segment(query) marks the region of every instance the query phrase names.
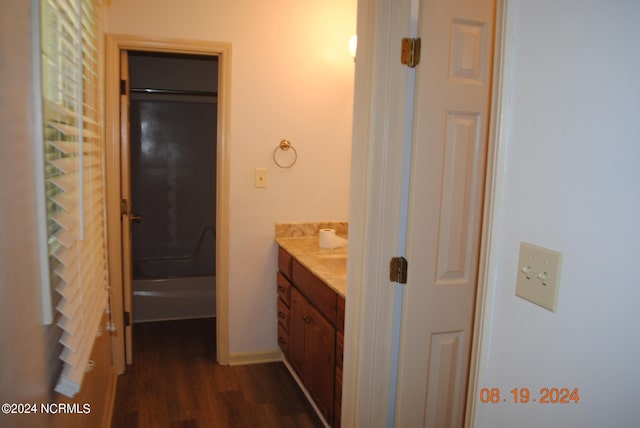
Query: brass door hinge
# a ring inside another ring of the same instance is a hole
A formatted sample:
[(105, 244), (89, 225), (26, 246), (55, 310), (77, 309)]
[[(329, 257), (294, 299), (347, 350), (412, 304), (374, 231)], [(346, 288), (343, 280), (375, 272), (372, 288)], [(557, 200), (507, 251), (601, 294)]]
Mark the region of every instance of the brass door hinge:
[(122, 79), (120, 81), (120, 94), (122, 95), (126, 95), (127, 93), (127, 81)]
[(420, 60), (420, 56), (421, 38), (403, 38), (401, 46), (401, 64), (407, 65), (409, 67), (414, 68), (419, 64)]
[(390, 263), (390, 281), (395, 282), (402, 284), (407, 284), (407, 279), (408, 261), (403, 257), (392, 257)]
[(131, 325), (131, 318), (130, 313), (131, 312), (125, 311), (123, 315), (124, 315), (124, 326), (127, 327)]

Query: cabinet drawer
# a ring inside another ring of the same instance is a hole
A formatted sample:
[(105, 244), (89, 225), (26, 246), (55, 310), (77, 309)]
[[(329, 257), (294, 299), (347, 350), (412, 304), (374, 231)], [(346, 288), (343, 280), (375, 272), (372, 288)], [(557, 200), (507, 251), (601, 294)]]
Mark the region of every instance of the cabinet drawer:
[(289, 333), (289, 309), (282, 300), (283, 299), (278, 299), (277, 309), (278, 315), (278, 323)]
[(292, 278), (291, 266), (292, 264), (292, 256), (279, 246), (278, 249), (278, 270), (286, 277), (290, 279)]
[(291, 284), (281, 273), (277, 273), (277, 292), (280, 299), (288, 306), (290, 306), (290, 296)]
[(334, 327), (336, 324), (337, 300), (337, 294), (323, 282), (302, 265), (296, 259), (292, 259), (292, 281), (301, 292), (320, 312)]
[(289, 336), (280, 323), (279, 325), (278, 323), (278, 329), (277, 338), (279, 346), (287, 357), (289, 354)]

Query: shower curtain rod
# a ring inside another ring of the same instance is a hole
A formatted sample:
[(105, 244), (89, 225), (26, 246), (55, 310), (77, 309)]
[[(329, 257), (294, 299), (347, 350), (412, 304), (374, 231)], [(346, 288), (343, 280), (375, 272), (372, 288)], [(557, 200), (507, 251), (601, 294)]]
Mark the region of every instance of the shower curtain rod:
[(200, 96), (217, 97), (218, 93), (217, 91), (209, 91), (187, 90), (179, 90), (163, 89), (141, 88), (130, 88), (130, 92), (133, 93), (161, 94), (168, 95), (183, 95)]

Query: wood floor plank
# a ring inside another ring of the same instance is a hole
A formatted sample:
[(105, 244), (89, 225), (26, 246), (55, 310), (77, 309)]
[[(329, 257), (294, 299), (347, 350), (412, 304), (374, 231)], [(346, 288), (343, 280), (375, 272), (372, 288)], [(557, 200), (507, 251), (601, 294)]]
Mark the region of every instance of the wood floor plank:
[(320, 428), (324, 426), (282, 362), (240, 366), (220, 366), (215, 361), (215, 319), (191, 320), (134, 324), (134, 362), (118, 380), (112, 428), (206, 428), (210, 427), (223, 428)]

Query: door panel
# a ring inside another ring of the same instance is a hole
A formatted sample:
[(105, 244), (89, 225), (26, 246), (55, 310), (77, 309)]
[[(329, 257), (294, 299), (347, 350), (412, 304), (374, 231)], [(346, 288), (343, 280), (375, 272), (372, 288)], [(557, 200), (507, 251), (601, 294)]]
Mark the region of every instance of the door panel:
[(463, 427), (478, 262), (489, 105), (494, 4), (494, 0), (438, 0), (433, 2), (420, 1), (418, 34), (422, 41), (421, 63), (416, 68), (413, 140), (407, 241), (408, 279), (404, 292), (395, 425), (399, 427)]

